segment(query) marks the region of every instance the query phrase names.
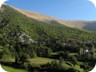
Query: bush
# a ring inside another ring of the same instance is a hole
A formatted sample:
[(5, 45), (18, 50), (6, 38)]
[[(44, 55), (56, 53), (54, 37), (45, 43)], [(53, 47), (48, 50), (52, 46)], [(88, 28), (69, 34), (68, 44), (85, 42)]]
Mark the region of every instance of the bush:
[(72, 68), (70, 68), (64, 72), (79, 72), (79, 71), (71, 67)]
[(74, 65), (77, 64), (78, 61), (76, 57), (74, 56), (72, 56), (71, 55), (70, 60)]

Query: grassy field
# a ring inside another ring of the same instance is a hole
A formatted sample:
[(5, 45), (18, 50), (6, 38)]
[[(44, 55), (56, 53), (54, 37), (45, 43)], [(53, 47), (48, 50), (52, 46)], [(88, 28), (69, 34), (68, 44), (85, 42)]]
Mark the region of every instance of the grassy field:
[[(41, 57), (37, 57), (35, 58), (29, 59), (30, 63), (36, 65), (40, 65), (47, 64), (49, 62), (50, 63), (56, 59), (45, 58)], [(66, 61), (65, 60), (63, 64), (62, 64), (65, 70), (69, 70), (68, 69), (73, 67), (74, 68), (78, 70), (78, 68), (80, 72), (83, 72), (83, 69), (82, 69), (77, 65), (74, 66), (71, 62)], [(2, 68), (7, 71), (10, 72), (27, 72), (27, 71), (22, 69), (18, 69), (11, 67), (3, 65), (2, 64)], [(15, 59), (12, 59), (12, 63), (14, 60)], [(58, 62), (60, 60), (55, 60)], [(78, 63), (82, 64), (79, 62), (78, 62)]]
[[(51, 63), (51, 62), (56, 60), (58, 63), (59, 60), (47, 58), (40, 57), (36, 57), (36, 58), (29, 59), (32, 64), (39, 65), (47, 64), (48, 62)], [(65, 70), (69, 69), (69, 68), (73, 66), (71, 65), (66, 64), (66, 62), (65, 62), (62, 64)]]
[(26, 70), (13, 68), (14, 67), (6, 66), (2, 65), (2, 67), (5, 71), (12, 72), (28, 72)]
[(37, 57), (35, 58), (29, 59), (32, 64), (40, 64), (38, 65), (47, 64), (49, 61), (49, 63), (53, 61), (54, 59), (45, 58), (41, 57)]

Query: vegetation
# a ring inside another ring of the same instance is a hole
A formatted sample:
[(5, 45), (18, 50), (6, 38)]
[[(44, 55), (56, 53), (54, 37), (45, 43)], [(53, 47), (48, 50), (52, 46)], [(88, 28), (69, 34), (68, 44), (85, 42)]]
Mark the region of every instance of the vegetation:
[(12, 72), (27, 72), (27, 71), (22, 69), (18, 69), (11, 67), (2, 65), (2, 67), (5, 71)]
[[(9, 66), (12, 66), (12, 67), (25, 69), (30, 72), (34, 72), (38, 71), (40, 72), (44, 71), (49, 72), (65, 72), (63, 71), (70, 72), (86, 72), (94, 67), (96, 60), (96, 33), (90, 31), (86, 31), (72, 28), (70, 28), (60, 24), (47, 24), (36, 20), (31, 18), (29, 18), (22, 14), (10, 7), (6, 5), (4, 5), (1, 10), (0, 13), (0, 60), (2, 64)], [(9, 67), (9, 68), (5, 70), (12, 69)], [(6, 66), (4, 67), (7, 68)], [(13, 60), (10, 60), (11, 59)], [(9, 60), (11, 61), (8, 61)]]

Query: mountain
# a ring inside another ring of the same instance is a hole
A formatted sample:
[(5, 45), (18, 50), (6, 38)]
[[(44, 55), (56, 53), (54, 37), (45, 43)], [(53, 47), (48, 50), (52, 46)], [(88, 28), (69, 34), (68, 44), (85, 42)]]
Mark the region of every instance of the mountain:
[[(44, 35), (49, 35), (56, 36), (56, 37), (60, 35), (58, 34), (61, 33), (62, 33), (60, 36), (65, 37), (69, 37), (71, 38), (76, 36), (76, 38), (82, 37), (80, 38), (83, 38), (85, 36), (85, 40), (86, 38), (90, 38), (88, 37), (86, 37), (86, 35), (90, 35), (89, 36), (91, 35), (89, 34), (93, 32), (82, 30), (77, 29), (68, 27), (65, 25), (59, 24), (59, 20), (54, 18), (49, 17), (42, 15), (39, 14), (34, 12), (30, 13), (24, 14), (26, 11), (24, 13), (24, 11), (11, 6), (5, 5), (4, 5), (1, 10), (1, 17), (5, 17), (3, 18), (10, 23), (7, 24), (15, 26), (14, 25), (20, 26), (19, 27), (23, 30), (29, 35), (33, 37), (33, 38), (37, 38), (42, 32), (39, 33), (38, 31), (42, 31), (46, 34)], [(85, 23), (83, 21), (79, 21), (73, 22), (75, 21), (69, 21), (71, 22), (66, 22), (68, 23), (72, 22), (72, 26), (74, 22), (74, 24), (75, 24), (79, 22), (80, 24), (83, 23), (81, 24)], [(84, 34), (83, 37), (81, 36), (80, 35), (83, 34)], [(58, 22), (55, 22), (56, 19)], [(67, 32), (68, 36), (66, 34)], [(51, 19), (51, 23), (50, 21)], [(81, 34), (79, 35), (77, 34)], [(29, 16), (26, 16), (27, 15)], [(30, 16), (32, 17), (29, 17)], [(46, 21), (48, 22), (45, 22)], [(90, 22), (89, 23), (90, 25)]]
[(96, 31), (96, 21), (80, 21), (76, 20), (78, 21), (65, 21), (68, 25), (70, 27), (82, 29), (93, 31)]
[[(95, 61), (96, 39), (96, 33), (92, 31), (83, 30), (75, 28), (72, 28), (65, 25), (61, 25), (63, 24), (59, 23), (59, 20), (54, 18), (54, 19), (50, 17), (46, 17), (37, 13), (29, 14), (31, 17), (27, 16), (28, 14), (23, 14), (26, 13), (21, 10), (11, 6), (7, 5), (3, 5), (1, 9), (0, 10), (0, 62), (4, 64), (4, 65), (11, 66), (17, 68), (21, 68), (26, 69), (30, 72), (36, 71), (41, 72), (39, 71), (52, 72), (87, 72), (88, 70), (93, 68), (95, 64), (96, 59)], [(38, 65), (36, 64), (39, 60), (34, 59), (36, 57), (41, 57), (41, 59), (40, 63), (45, 60), (46, 57), (47, 62), (42, 65), (40, 64)], [(43, 18), (47, 20), (47, 22), (43, 21), (37, 20), (40, 19), (42, 20)], [(54, 60), (54, 61), (50, 63), (49, 61), (50, 59)], [(84, 53), (86, 52), (86, 49), (88, 53)], [(32, 61), (31, 61), (33, 58), (34, 60)], [(31, 64), (33, 62), (35, 63), (33, 64)], [(32, 18), (33, 16), (35, 18)], [(78, 67), (79, 69), (79, 70), (77, 69)], [(50, 21), (51, 19), (51, 23)], [(62, 22), (61, 20), (60, 22)], [(34, 62), (35, 60), (36, 62)], [(81, 21), (80, 22), (81, 24)], [(10, 63), (7, 63), (8, 62)], [(29, 65), (30, 64), (30, 67)], [(63, 64), (65, 65), (62, 65)], [(29, 71), (30, 70), (32, 71)]]
[(62, 20), (55, 18), (51, 17), (41, 14), (40, 14), (36, 12), (24, 10), (13, 7), (11, 7), (18, 11), (27, 16), (31, 18), (33, 18), (40, 21), (47, 23), (56, 24), (61, 24), (65, 25), (69, 27), (82, 29), (94, 31), (96, 31), (96, 21), (91, 21), (77, 20)]

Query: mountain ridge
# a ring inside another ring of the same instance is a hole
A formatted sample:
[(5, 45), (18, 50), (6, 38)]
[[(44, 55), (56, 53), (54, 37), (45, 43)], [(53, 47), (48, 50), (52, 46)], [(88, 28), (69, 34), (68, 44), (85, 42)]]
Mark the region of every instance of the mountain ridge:
[(23, 10), (18, 8), (16, 8), (12, 6), (9, 6), (16, 10), (27, 16), (27, 17), (35, 19), (46, 23), (56, 24), (60, 24), (70, 27), (74, 28), (83, 29), (87, 30), (96, 31), (96, 21), (92, 21), (78, 20), (62, 20), (52, 17), (45, 15), (32, 11)]

